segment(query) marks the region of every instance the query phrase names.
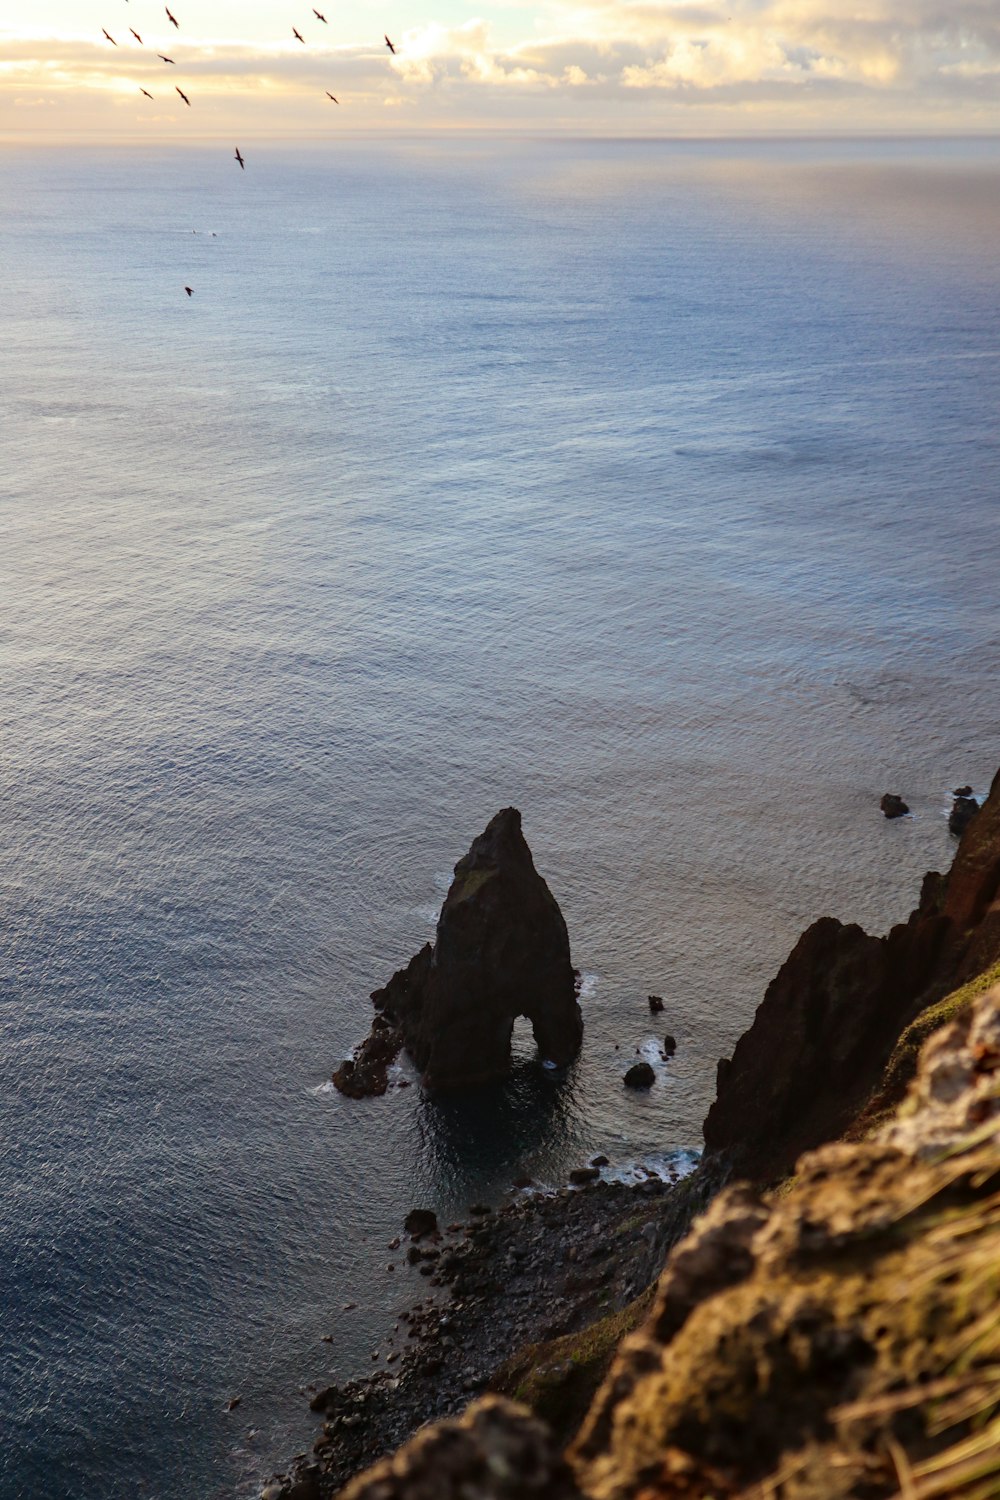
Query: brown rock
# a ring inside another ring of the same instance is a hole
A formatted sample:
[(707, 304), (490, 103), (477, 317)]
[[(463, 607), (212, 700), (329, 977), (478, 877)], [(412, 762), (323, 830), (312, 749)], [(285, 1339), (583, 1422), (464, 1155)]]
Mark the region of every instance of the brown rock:
[(910, 810), (903, 798), (895, 794), (887, 793), (881, 798), (880, 808), (887, 819), (894, 819), (902, 817), (908, 814)]
[(339, 1500), (531, 1500), (578, 1500), (578, 1491), (551, 1433), (524, 1408), (492, 1395), (474, 1403), (460, 1418), (443, 1421), (423, 1430), (399, 1451), (350, 1483), (343, 1491)]
[(513, 1024), (520, 1015), (530, 1019), (541, 1057), (563, 1067), (579, 1050), (583, 1027), (565, 923), (555, 899), (534, 866), (516, 808), (498, 812), (458, 865), (439, 918), (435, 944), (426, 946), (371, 999), (379, 1013), (370, 1035), (338, 1073), (337, 1086), (349, 1093), (383, 1092), (388, 1048), (404, 1046), (422, 1072), (425, 1086), (432, 1089), (460, 1088), (507, 1075)]
[(987, 967), (1000, 951), (1000, 775), (987, 800), (962, 837), (949, 876), (925, 876), (919, 907), (884, 938), (871, 937), (858, 928), (824, 917), (807, 930), (768, 989), (749, 1030), (739, 1040), (731, 1060), (719, 1070), (717, 1097), (703, 1126), (708, 1152), (727, 1150), (740, 1170), (755, 1178), (773, 1176), (790, 1168), (798, 1154), (842, 1133), (880, 1082), (889, 1055), (904, 1029), (919, 1013), (967, 978)]
[(954, 836), (960, 838), (972, 820), (980, 812), (979, 804), (975, 798), (970, 796), (956, 796), (949, 817), (949, 832)]
[[(587, 1500), (640, 1500), (777, 1495), (804, 1500), (899, 1494), (899, 1473), (945, 1473), (940, 1495), (958, 1496), (947, 1469), (981, 1441), (972, 1402), (947, 1425), (935, 1422), (930, 1392), (954, 1390), (957, 1354), (962, 1350), (964, 1389), (979, 1391), (991, 1376), (992, 1344), (970, 1341), (967, 1289), (978, 1268), (1000, 1266), (1000, 1231), (994, 1211), (1000, 1144), (1000, 1105), (992, 1073), (983, 1070), (982, 1054), (1000, 1046), (1000, 990), (994, 990), (926, 1045), (915, 1085), (897, 1118), (865, 1142), (831, 1144), (801, 1158), (785, 1193), (762, 1197), (745, 1186), (727, 1188), (669, 1256), (646, 1324), (626, 1338), (568, 1456)], [(894, 1455), (883, 1469), (872, 1457), (889, 1451)], [(982, 1445), (984, 1472), (995, 1468)]]
[(629, 1068), (623, 1078), (623, 1082), (626, 1087), (633, 1089), (649, 1089), (655, 1081), (655, 1072), (652, 1066), (645, 1060)]
[(438, 1233), (438, 1223), (436, 1215), (432, 1210), (416, 1208), (409, 1211), (404, 1221), (404, 1231), (414, 1240)]

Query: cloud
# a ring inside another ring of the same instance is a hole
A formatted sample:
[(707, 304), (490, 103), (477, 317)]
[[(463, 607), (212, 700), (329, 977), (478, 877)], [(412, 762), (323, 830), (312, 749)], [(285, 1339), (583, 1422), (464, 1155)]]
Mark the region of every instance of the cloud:
[[(309, 118), (305, 94), (335, 86), (354, 122), (378, 127), (387, 107), (410, 122), (572, 127), (579, 121), (604, 129), (639, 120), (648, 128), (714, 109), (737, 124), (741, 105), (759, 111), (763, 100), (781, 107), (774, 119), (799, 117), (813, 128), (857, 128), (867, 120), (917, 122), (922, 108), (957, 125), (1000, 126), (1000, 7), (995, 0), (720, 0), (671, 3), (666, 0), (526, 0), (522, 5), (473, 14), (460, 25), (429, 17), (398, 33), (395, 58), (379, 44), (301, 47), (290, 39), (268, 47), (185, 37), (184, 74), (199, 91), (199, 104), (219, 120), (234, 118), (238, 96), (280, 106), (289, 130)], [(164, 81), (149, 49), (95, 45), (91, 39), (28, 35), (0, 37), (0, 107), (16, 95), (121, 94)]]

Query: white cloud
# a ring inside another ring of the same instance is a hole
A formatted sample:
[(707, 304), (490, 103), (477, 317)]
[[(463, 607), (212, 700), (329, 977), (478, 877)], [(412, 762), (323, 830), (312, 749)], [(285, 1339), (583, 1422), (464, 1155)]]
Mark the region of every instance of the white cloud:
[[(978, 128), (1000, 127), (1000, 5), (997, 0), (727, 0), (535, 0), (491, 12), (486, 6), (458, 25), (435, 19), (431, 0), (426, 19), (396, 34), (397, 56), (390, 56), (376, 39), (366, 46), (299, 45), (283, 38), (269, 47), (185, 37), (184, 70), (205, 109), (235, 111), (241, 91), (284, 111), (288, 129), (309, 118), (306, 96), (335, 85), (353, 122), (376, 125), (386, 112), (433, 124), (491, 122), (568, 126), (580, 121), (601, 129), (630, 126), (640, 117), (648, 125), (716, 107), (738, 123), (740, 107), (772, 102), (783, 123), (798, 112), (812, 126), (857, 128), (867, 119), (916, 121), (922, 108)], [(0, 41), (0, 98), (117, 93), (162, 80), (149, 49), (114, 48), (77, 37), (31, 37), (22, 23), (19, 34)]]

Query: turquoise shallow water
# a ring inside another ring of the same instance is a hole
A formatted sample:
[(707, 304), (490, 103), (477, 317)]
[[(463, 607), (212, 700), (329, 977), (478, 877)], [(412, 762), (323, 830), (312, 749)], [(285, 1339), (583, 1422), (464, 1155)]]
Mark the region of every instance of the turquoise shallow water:
[[(299, 1386), (361, 1369), (408, 1285), (385, 1270), (385, 1244), (416, 1199), (451, 1213), (528, 1172), (551, 1183), (599, 1147), (621, 1163), (695, 1148), (715, 1071), (801, 927), (826, 911), (882, 928), (910, 909), (922, 870), (948, 862), (947, 790), (968, 779), (983, 791), (998, 761), (996, 562), (1000, 321), (996, 260), (1000, 147), (983, 144), (412, 143), (253, 154), (243, 177), (224, 152), (7, 151), (0, 159), (3, 328), (0, 598), (2, 1069), (0, 1469), (4, 1497), (243, 1495), (310, 1435)], [(515, 1086), (478, 1101), (430, 1105), (413, 1090), (353, 1106), (323, 1087), (333, 1063), (367, 1028), (369, 990), (427, 938), (452, 865), (495, 809), (511, 801), (568, 920), (575, 959), (587, 975), (585, 1052), (569, 1079), (551, 1087), (524, 1046)], [(661, 992), (680, 1052), (646, 1099), (622, 1095), (622, 1060), (653, 1039), (644, 995)], [(916, 817), (885, 825), (876, 802), (887, 788), (905, 793)]]

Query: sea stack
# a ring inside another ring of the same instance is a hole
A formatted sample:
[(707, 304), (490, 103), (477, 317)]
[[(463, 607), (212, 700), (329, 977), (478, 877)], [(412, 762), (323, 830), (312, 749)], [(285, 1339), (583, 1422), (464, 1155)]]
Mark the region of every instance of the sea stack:
[(537, 873), (515, 807), (498, 811), (458, 864), (438, 921), (435, 942), (426, 946), (372, 998), (377, 1013), (371, 1034), (333, 1076), (338, 1089), (352, 1096), (385, 1092), (388, 1062), (404, 1047), (421, 1071), (424, 1085), (431, 1090), (462, 1088), (503, 1077), (509, 1072), (511, 1034), (516, 1017), (529, 1019), (542, 1058), (560, 1066), (568, 1064), (580, 1049), (583, 1027), (565, 920), (544, 879)]

